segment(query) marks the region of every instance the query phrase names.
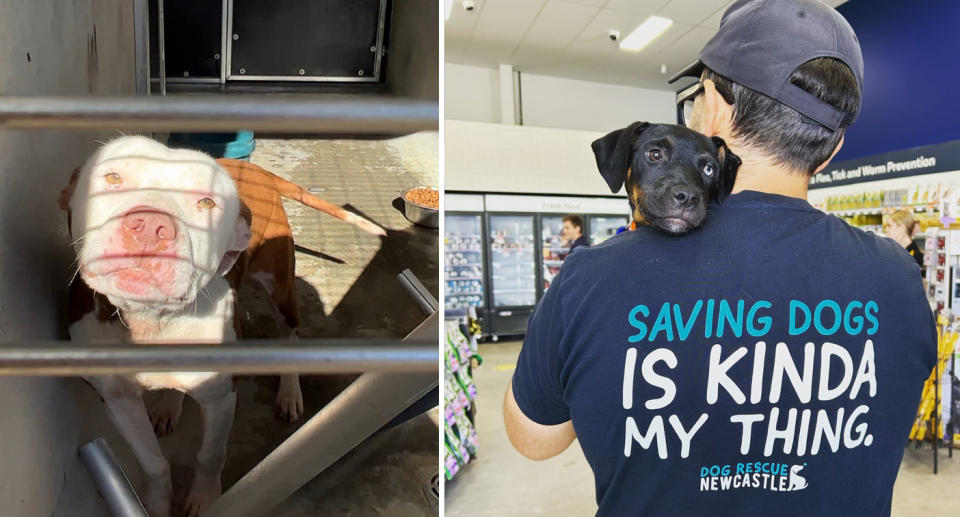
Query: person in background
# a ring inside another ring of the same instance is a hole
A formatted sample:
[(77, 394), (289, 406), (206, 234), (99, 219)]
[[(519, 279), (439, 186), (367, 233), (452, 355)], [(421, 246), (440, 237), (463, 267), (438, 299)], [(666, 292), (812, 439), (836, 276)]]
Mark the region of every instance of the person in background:
[(588, 238), (582, 234), (583, 222), (581, 216), (573, 214), (563, 217), (562, 236), (569, 246), (569, 252), (572, 253), (575, 248), (582, 246), (590, 246), (590, 242)]
[(888, 215), (883, 225), (884, 234), (895, 241), (907, 250), (914, 259), (923, 272), (924, 266), (924, 258), (922, 250), (917, 246), (913, 238), (916, 230), (919, 224), (910, 213), (904, 210), (899, 210)]

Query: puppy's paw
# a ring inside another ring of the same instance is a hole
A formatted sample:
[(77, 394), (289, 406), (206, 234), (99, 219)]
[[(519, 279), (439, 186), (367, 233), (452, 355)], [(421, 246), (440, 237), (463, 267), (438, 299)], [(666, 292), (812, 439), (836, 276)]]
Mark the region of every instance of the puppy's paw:
[(220, 473), (212, 474), (204, 473), (199, 467), (195, 472), (193, 481), (190, 492), (186, 500), (185, 509), (187, 517), (196, 517), (213, 504), (219, 497), (221, 493)]
[(300, 387), (298, 374), (281, 376), (280, 383), (276, 399), (277, 414), (279, 419), (290, 423), (298, 421), (301, 417), (303, 413), (303, 399)]
[(181, 414), (184, 394), (178, 391), (172, 390), (164, 390), (160, 398), (149, 410), (149, 415), (151, 423), (157, 436), (166, 436), (173, 433), (179, 420)]

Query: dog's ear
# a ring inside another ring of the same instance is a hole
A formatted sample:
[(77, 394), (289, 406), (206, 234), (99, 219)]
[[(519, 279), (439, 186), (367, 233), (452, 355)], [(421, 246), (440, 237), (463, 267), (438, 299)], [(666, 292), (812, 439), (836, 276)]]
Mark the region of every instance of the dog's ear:
[(597, 165), (601, 175), (604, 179), (613, 193), (617, 193), (624, 184), (632, 155), (633, 145), (637, 135), (650, 126), (648, 122), (636, 122), (624, 128), (614, 131), (593, 142), (591, 146), (595, 155)]
[(733, 188), (738, 170), (742, 162), (740, 158), (730, 150), (723, 139), (716, 136), (710, 137), (716, 146), (718, 159), (720, 164), (717, 178), (711, 189), (711, 198), (719, 204), (722, 203), (731, 192)]
[(250, 210), (245, 204), (241, 202), (240, 207), (240, 211), (234, 226), (230, 242), (226, 251), (218, 267), (217, 274), (221, 276), (227, 275), (233, 267), (240, 255), (249, 247), (249, 243), (252, 235), (251, 228), (252, 215)]
[(69, 212), (70, 208), (70, 202), (77, 185), (81, 170), (80, 166), (74, 169), (67, 185), (62, 191), (58, 199), (58, 205), (60, 209)]

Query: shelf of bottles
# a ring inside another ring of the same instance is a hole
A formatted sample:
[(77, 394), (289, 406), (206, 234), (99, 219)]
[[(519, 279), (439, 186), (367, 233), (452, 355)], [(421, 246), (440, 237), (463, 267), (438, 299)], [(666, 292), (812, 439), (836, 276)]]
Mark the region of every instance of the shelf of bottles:
[(484, 303), (484, 280), (481, 215), (463, 215), (447, 214), (445, 218), (444, 263), (445, 291), (445, 307), (447, 311), (455, 312), (464, 311), (470, 307), (482, 308)]
[(536, 300), (536, 273), (534, 255), (534, 216), (491, 215), (489, 219), (489, 234), (492, 300), (494, 308), (532, 306)]

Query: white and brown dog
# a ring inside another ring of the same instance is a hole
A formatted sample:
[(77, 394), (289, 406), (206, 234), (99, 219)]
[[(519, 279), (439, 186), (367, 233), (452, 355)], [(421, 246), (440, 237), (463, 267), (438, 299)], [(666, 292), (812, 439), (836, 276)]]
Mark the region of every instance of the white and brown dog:
[[(270, 293), (278, 321), (294, 335), (299, 322), (294, 277), (293, 237), (280, 199), (292, 198), (381, 236), (383, 230), (366, 220), (305, 192), (302, 188), (249, 163), (235, 160), (216, 160), (200, 152), (172, 149), (145, 137), (123, 137), (107, 143), (74, 173), (59, 202), (66, 211), (77, 254), (79, 278), (70, 285), (70, 339), (92, 343), (218, 343), (237, 339), (239, 326), (235, 317), (235, 300), (243, 277), (253, 278)], [(191, 517), (210, 505), (221, 494), (221, 477), (236, 400), (231, 375), (213, 372), (144, 373), (86, 378), (102, 396), (108, 414), (135, 454), (148, 482), (142, 499), (152, 517), (169, 516), (172, 491), (169, 466), (154, 435), (172, 432), (186, 392), (201, 405), (204, 432), (186, 508)], [(298, 420), (304, 407), (296, 374), (282, 377), (277, 401), (282, 418)], [(141, 397), (143, 390), (170, 389), (148, 414)]]

